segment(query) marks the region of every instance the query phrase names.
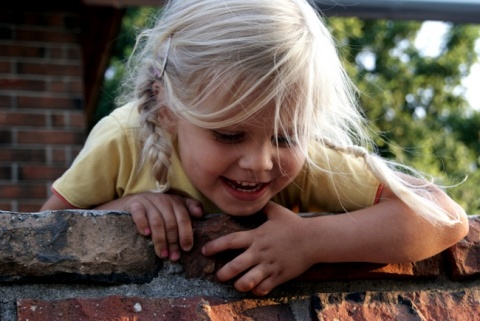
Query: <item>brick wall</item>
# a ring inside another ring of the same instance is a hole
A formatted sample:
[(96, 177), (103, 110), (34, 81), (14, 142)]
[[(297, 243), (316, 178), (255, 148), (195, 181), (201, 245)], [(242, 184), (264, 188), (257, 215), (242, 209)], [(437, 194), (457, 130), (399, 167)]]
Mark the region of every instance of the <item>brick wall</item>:
[(48, 197), (51, 182), (60, 175), (71, 163), (85, 139), (85, 117), (82, 109), (84, 104), (81, 49), (79, 37), (79, 20), (77, 12), (51, 11), (30, 11), (0, 9), (0, 209), (18, 211), (36, 211)]
[(470, 232), (466, 238), (446, 251), (426, 260), (407, 264), (372, 264), (364, 263), (318, 264), (296, 279), (278, 287), (266, 297), (256, 297), (249, 293), (236, 292), (231, 283), (220, 284), (215, 278), (215, 272), (231, 257), (229, 253), (208, 258), (200, 254), (201, 245), (213, 238), (230, 232), (255, 227), (256, 223), (220, 215), (194, 222), (195, 245), (191, 252), (183, 253), (180, 263), (163, 262), (156, 257), (150, 240), (138, 234), (129, 213), (100, 211), (55, 211), (39, 213), (22, 213), (0, 212), (0, 321), (43, 321), (47, 320), (78, 321), (202, 320), (206, 321), (253, 320), (265, 321), (272, 320), (296, 321), (341, 320), (364, 321), (377, 320), (422, 320), (475, 321), (480, 319), (480, 216), (470, 216)]

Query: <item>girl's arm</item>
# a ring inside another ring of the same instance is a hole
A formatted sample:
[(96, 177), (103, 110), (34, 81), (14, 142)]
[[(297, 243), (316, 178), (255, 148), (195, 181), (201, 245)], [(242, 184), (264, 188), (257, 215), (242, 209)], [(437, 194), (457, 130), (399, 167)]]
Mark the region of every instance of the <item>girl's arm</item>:
[(358, 262), (401, 263), (422, 260), (438, 253), (459, 241), (468, 233), (468, 222), (465, 211), (440, 190), (432, 186), (430, 192), (439, 205), (449, 212), (459, 214), (460, 221), (452, 226), (435, 225), (421, 218), (396, 197), (388, 188), (384, 188), (380, 202), (373, 206), (345, 214), (307, 218), (301, 218), (292, 212), (276, 204), (270, 203), (266, 206), (264, 211), (268, 218), (267, 222), (253, 230), (235, 233), (219, 238), (205, 245), (202, 252), (206, 255), (210, 255), (229, 249), (245, 249), (244, 252), (220, 269), (217, 275), (222, 282), (248, 271), (235, 282), (235, 287), (240, 291), (252, 290), (255, 294), (264, 295), (276, 286), (301, 274), (315, 263), (326, 262)]

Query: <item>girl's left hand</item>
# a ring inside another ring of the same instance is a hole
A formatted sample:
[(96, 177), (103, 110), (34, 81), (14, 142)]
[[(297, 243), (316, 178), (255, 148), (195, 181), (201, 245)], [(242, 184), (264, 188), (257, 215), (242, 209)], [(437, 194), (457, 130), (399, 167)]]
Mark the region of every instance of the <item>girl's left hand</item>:
[(312, 247), (309, 243), (308, 224), (308, 219), (304, 219), (287, 209), (270, 201), (263, 210), (268, 220), (257, 228), (252, 230), (232, 233), (209, 242), (201, 249), (204, 255), (209, 256), (226, 250), (237, 249), (245, 249), (245, 251), (220, 269), (217, 273), (219, 281), (227, 281), (246, 271), (234, 284), (235, 288), (242, 292), (251, 291), (257, 295), (265, 295), (278, 285), (298, 276), (315, 263), (312, 259), (315, 256), (310, 254)]

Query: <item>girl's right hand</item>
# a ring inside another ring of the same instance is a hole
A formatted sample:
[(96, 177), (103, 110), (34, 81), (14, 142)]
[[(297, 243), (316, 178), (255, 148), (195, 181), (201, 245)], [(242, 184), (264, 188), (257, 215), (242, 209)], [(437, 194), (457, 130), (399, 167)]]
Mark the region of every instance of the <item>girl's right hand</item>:
[(203, 213), (201, 202), (174, 194), (167, 194), (151, 192), (146, 192), (135, 195), (131, 195), (124, 204), (124, 210), (130, 212), (140, 234), (147, 236), (151, 235), (156, 254), (163, 259), (169, 258), (172, 261), (177, 261), (180, 257), (180, 248), (185, 251), (189, 251), (193, 245), (193, 233), (190, 215), (194, 217), (201, 217)]

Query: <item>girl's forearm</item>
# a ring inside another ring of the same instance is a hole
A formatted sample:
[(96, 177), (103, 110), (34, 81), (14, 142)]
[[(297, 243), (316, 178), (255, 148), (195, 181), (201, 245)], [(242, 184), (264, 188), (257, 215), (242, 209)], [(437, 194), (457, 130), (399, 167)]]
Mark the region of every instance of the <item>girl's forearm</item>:
[(465, 215), (461, 215), (461, 221), (453, 226), (445, 226), (435, 225), (419, 217), (398, 199), (394, 199), (382, 202), (374, 206), (353, 212), (343, 214), (310, 218), (312, 224), (307, 224), (309, 230), (308, 235), (312, 235), (312, 253), (315, 257), (315, 262), (358, 262), (395, 263), (413, 262), (424, 259), (434, 255), (454, 244), (464, 237), (468, 231), (468, 223)]

